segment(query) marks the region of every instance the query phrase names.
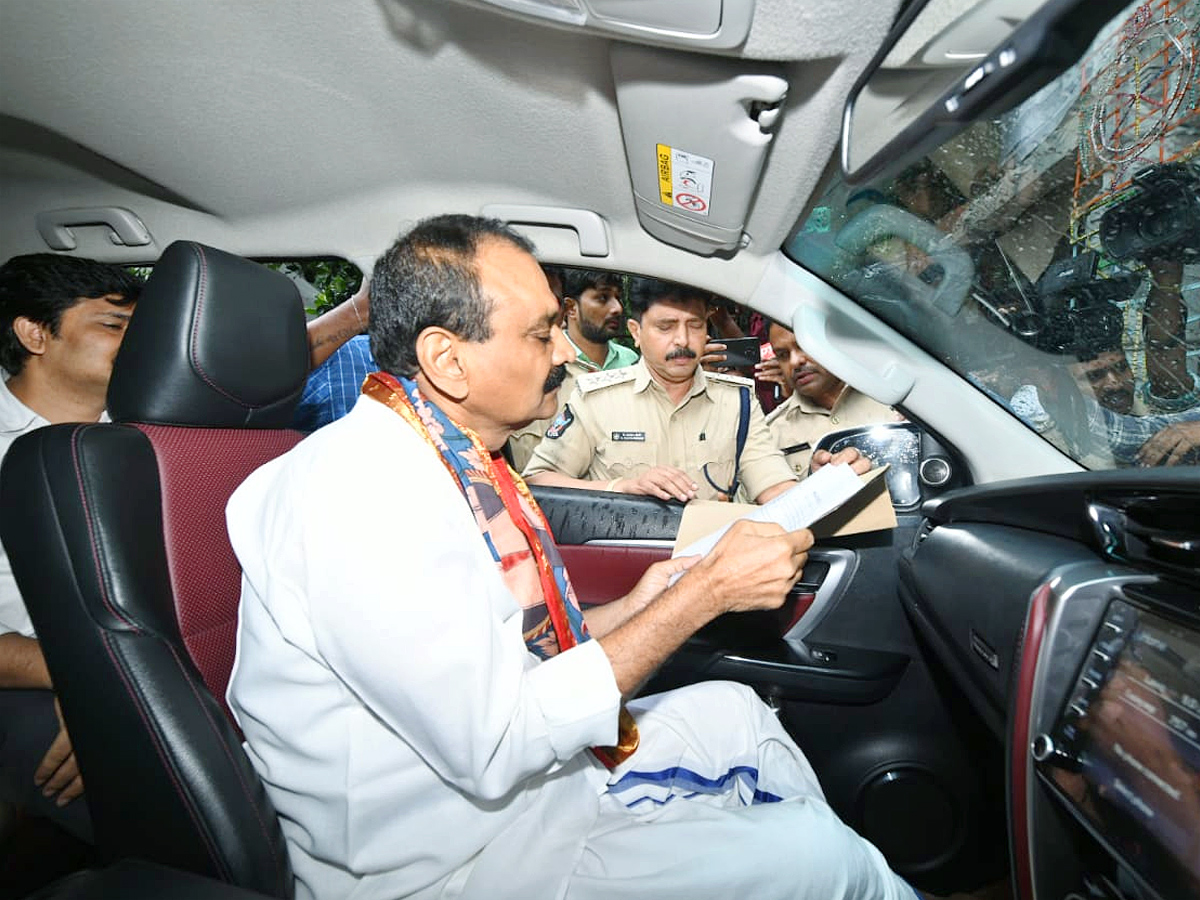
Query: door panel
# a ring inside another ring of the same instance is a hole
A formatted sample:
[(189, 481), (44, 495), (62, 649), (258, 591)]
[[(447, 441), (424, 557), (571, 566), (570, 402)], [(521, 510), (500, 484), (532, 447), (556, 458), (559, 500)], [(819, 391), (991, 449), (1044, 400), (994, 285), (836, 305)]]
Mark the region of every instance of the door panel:
[[(922, 521), (920, 515), (901, 513), (896, 530), (822, 540), (812, 554), (807, 576), (782, 611), (725, 615), (700, 631), (664, 665), (644, 690), (651, 692), (701, 680), (732, 679), (749, 684), (780, 712), (782, 721), (814, 764), (833, 808), (851, 825), (878, 845), (894, 867), (924, 889), (946, 892), (999, 877), (1006, 867), (1002, 745), (977, 719), (913, 627), (899, 598), (898, 561), (914, 542)], [(534, 492), (546, 514), (583, 602), (612, 599), (635, 582), (639, 566), (666, 555), (683, 513), (680, 504), (582, 491), (535, 487)], [(819, 609), (813, 601), (823, 590), (832, 597)], [(800, 630), (785, 638), (799, 614)], [(831, 583), (816, 583), (823, 574)]]
[(648, 567), (655, 562), (671, 558), (671, 546), (669, 542), (648, 541), (641, 544), (618, 541), (599, 541), (581, 545), (560, 545), (559, 549), (579, 601), (584, 607), (604, 604), (625, 595), (632, 589)]

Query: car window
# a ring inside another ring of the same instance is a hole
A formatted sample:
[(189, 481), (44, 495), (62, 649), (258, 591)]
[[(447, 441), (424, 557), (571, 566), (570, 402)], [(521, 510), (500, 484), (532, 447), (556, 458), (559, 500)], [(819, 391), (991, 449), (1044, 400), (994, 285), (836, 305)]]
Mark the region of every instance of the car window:
[(258, 260), (268, 267), (286, 275), (295, 282), (304, 302), (306, 314), (310, 317), (329, 311), (351, 297), (358, 289), (364, 275), (356, 265), (344, 259), (332, 257), (328, 258), (310, 258)]
[(784, 251), (931, 352), (1048, 441), (1089, 469), (1200, 462), (1200, 399), (1197, 395), (1200, 337), (1200, 0), (1162, 0), (1131, 5), (1104, 27), (1078, 64), (1004, 116), (975, 124), (904, 170), (853, 186), (836, 177), (798, 223)]

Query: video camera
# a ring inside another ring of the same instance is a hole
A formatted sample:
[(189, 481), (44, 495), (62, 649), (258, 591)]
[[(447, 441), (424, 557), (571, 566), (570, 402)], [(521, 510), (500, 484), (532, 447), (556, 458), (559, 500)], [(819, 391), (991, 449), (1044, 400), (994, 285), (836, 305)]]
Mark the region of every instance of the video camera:
[(1169, 256), (1186, 261), (1200, 260), (1200, 177), (1193, 166), (1181, 163), (1155, 164), (1139, 171), (1132, 178), (1133, 192), (1112, 205), (1102, 216), (1099, 226), (1100, 241), (1105, 254), (1115, 260), (1137, 259), (1142, 261)]
[(1036, 287), (1037, 293), (1044, 310), (1050, 312), (1060, 309), (1080, 309), (1109, 304), (1120, 304), (1131, 298), (1141, 280), (1140, 275), (1121, 271), (1104, 277), (1098, 276), (1099, 256), (1095, 251), (1085, 250), (1077, 255), (1059, 260), (1049, 266), (1038, 280)]

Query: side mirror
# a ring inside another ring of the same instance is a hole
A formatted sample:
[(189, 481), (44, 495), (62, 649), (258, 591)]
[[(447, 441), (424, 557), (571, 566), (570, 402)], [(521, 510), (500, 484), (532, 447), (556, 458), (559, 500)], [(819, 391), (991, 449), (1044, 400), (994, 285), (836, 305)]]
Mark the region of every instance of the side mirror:
[(852, 446), (876, 466), (889, 465), (885, 477), (894, 507), (899, 510), (914, 510), (925, 500), (966, 483), (963, 467), (932, 437), (912, 422), (890, 422), (832, 431), (821, 438), (815, 449), (835, 453)]
[(955, 0), (918, 0), (905, 12), (850, 93), (843, 115), (841, 154), (842, 170), (847, 183), (856, 184), (884, 172), (900, 169), (978, 119), (1001, 115), (1036, 92), (1080, 59), (1102, 26), (1129, 4), (1129, 0), (988, 0), (965, 4)]

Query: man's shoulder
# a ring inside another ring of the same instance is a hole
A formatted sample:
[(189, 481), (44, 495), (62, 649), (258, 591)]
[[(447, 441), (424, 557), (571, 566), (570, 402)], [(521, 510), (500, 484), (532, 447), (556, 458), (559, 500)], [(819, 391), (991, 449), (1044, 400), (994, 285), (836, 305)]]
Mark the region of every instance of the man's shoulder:
[(840, 405), (866, 414), (876, 414), (880, 416), (882, 421), (899, 421), (904, 418), (891, 407), (851, 387), (847, 386)]
[(619, 368), (581, 374), (576, 380), (575, 385), (576, 389), (582, 397), (618, 385), (627, 383), (632, 384), (636, 377), (637, 373), (633, 366)]
[(0, 382), (0, 460), (6, 454), (8, 449), (17, 438), (31, 431), (49, 424), (47, 420), (27, 407), (7, 390), (7, 386)]
[(367, 374), (378, 369), (370, 348), (370, 340), (368, 335), (356, 335), (348, 340), (315, 370), (313, 374), (322, 373), (333, 379), (343, 378), (349, 374), (353, 376), (360, 372)]
[(611, 370), (632, 365), (638, 361), (639, 357), (638, 352), (617, 342), (613, 341), (610, 345), (612, 349), (613, 364), (608, 366), (607, 370)]
[[(422, 491), (439, 472), (444, 472), (435, 452), (401, 418), (381, 404), (363, 398), (346, 415), (310, 434), (285, 453), (269, 461), (249, 477), (243, 485), (257, 484), (253, 490), (233, 492), (259, 495), (274, 494), (274, 502), (295, 509), (342, 504), (353, 508), (357, 503), (356, 497), (379, 497), (393, 492), (409, 495)], [(389, 460), (386, 478), (376, 466), (363, 464), (364, 454)]]
[(794, 398), (799, 395), (793, 393), (771, 411), (765, 415), (765, 420), (766, 424), (770, 425), (787, 417), (790, 411), (798, 408)]

